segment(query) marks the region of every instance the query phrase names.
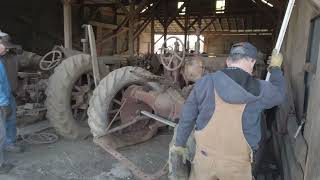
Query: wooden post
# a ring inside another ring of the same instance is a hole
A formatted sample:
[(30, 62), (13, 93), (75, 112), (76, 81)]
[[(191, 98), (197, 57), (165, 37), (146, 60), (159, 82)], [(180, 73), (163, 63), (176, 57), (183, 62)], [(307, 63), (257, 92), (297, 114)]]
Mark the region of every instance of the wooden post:
[(137, 38), (137, 46), (136, 51), (139, 56), (140, 46), (140, 34)]
[[(101, 26), (97, 26), (97, 33), (96, 37), (98, 42), (100, 42), (102, 40), (103, 36), (103, 28)], [(97, 55), (100, 56), (102, 55), (102, 51), (103, 45), (101, 42), (101, 44), (97, 44)]]
[(189, 9), (189, 1), (185, 1), (186, 4), (187, 2), (186, 7), (185, 17), (184, 30), (184, 43), (185, 49), (189, 48), (189, 46), (187, 46), (187, 38), (189, 27), (188, 29), (189, 23), (189, 17), (188, 13)]
[[(320, 120), (319, 122), (320, 113), (319, 109), (320, 103), (320, 97), (318, 93), (320, 89), (320, 80), (319, 82), (320, 76), (319, 70), (320, 68), (320, 63), (317, 63), (316, 68), (318, 70), (315, 74), (313, 78), (315, 81), (311, 84), (310, 95), (309, 94), (310, 99), (308, 103), (308, 107), (306, 121), (307, 123), (311, 123), (311, 128), (309, 128), (310, 133), (308, 131), (309, 136), (305, 138), (309, 138), (308, 145), (308, 153), (305, 171), (305, 180), (318, 180), (320, 176), (320, 172), (319, 169), (320, 165), (319, 161), (320, 137)], [(319, 51), (315, 57), (315, 58), (319, 59), (320, 57), (320, 53)]]
[[(113, 54), (117, 54), (117, 37), (116, 35), (113, 39)], [(118, 24), (117, 20), (118, 22), (117, 15), (117, 10), (114, 6), (113, 10), (114, 14), (113, 19), (113, 24), (117, 25)], [(113, 31), (113, 35), (115, 35), (117, 33), (114, 29)]]
[(101, 79), (100, 73), (99, 66), (98, 62), (97, 57), (96, 45), (95, 38), (91, 24), (87, 26), (88, 30), (89, 40), (91, 56), (93, 71), (95, 86), (99, 86), (98, 85)]
[(129, 15), (130, 13), (129, 22), (129, 34), (128, 41), (129, 45), (128, 43), (129, 54), (131, 57), (134, 56), (134, 25), (135, 15), (134, 17), (135, 11), (134, 2), (130, 0), (129, 3), (130, 1), (130, 8)]
[(154, 32), (154, 24), (155, 26), (154, 22), (154, 18), (153, 16), (151, 23), (151, 52), (150, 50), (151, 54), (154, 54), (154, 44), (155, 46), (154, 37), (155, 33)]
[(64, 18), (64, 44), (65, 48), (73, 49), (72, 48), (72, 16), (71, 5), (70, 0), (64, 0), (63, 4)]

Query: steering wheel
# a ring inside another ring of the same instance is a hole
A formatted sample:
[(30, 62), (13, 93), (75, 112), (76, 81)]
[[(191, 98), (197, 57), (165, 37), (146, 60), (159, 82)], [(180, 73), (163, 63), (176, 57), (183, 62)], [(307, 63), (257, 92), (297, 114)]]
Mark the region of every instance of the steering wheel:
[[(183, 42), (177, 37), (174, 37), (174, 36), (167, 39), (166, 39), (161, 48), (161, 51), (160, 56), (161, 62), (165, 69), (166, 69), (169, 71), (174, 71), (181, 67), (184, 62), (185, 56), (185, 50)], [(178, 49), (176, 48), (171, 46), (167, 46), (166, 48), (166, 42), (171, 39), (175, 39), (176, 40), (174, 44), (176, 45), (174, 46), (181, 46), (182, 48), (182, 54), (174, 50)]]
[(39, 66), (41, 70), (43, 70), (47, 71), (52, 69), (56, 67), (62, 61), (63, 57), (62, 52), (58, 50), (53, 50), (44, 55), (40, 61)]

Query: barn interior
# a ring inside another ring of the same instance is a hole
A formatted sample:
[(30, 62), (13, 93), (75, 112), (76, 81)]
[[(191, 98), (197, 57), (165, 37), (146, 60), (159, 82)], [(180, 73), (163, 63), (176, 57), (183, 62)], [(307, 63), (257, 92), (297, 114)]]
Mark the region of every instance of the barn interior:
[[(168, 147), (173, 135), (173, 127), (178, 121), (181, 107), (192, 89), (194, 82), (204, 74), (217, 71), (225, 67), (225, 61), (233, 44), (240, 42), (249, 42), (256, 46), (259, 52), (254, 76), (259, 79), (265, 79), (267, 73), (268, 59), (276, 45), (289, 0), (101, 0), (59, 0), (41, 1), (5, 0), (0, 7), (0, 30), (9, 34), (11, 42), (23, 47), (23, 54), (9, 54), (7, 59), (16, 59), (19, 68), (16, 92), (18, 133), (20, 142), (27, 147), (26, 155), (8, 155), (17, 165), (14, 171), (2, 177), (8, 179), (77, 179), (167, 179), (166, 168), (161, 167), (168, 158)], [(317, 108), (320, 101), (316, 94), (319, 87), (319, 76), (316, 70), (320, 52), (320, 4), (317, 0), (295, 1), (285, 38), (281, 48), (285, 61), (283, 67), (287, 88), (287, 97), (285, 103), (262, 113), (262, 137), (261, 146), (253, 172), (256, 180), (309, 180), (318, 178), (317, 150), (320, 146), (316, 141), (320, 133), (316, 130), (320, 127)], [(167, 64), (164, 49), (179, 52), (171, 55), (183, 60)], [(43, 154), (37, 158), (33, 151)], [(145, 91), (145, 84), (152, 88)], [(58, 159), (67, 158), (67, 163)], [(95, 153), (87, 155), (86, 150)], [(76, 153), (77, 149), (85, 149)], [(113, 158), (120, 161), (121, 166)], [(84, 168), (88, 171), (82, 174)], [(93, 168), (86, 167), (86, 163)], [(199, 56), (201, 60), (194, 58)]]

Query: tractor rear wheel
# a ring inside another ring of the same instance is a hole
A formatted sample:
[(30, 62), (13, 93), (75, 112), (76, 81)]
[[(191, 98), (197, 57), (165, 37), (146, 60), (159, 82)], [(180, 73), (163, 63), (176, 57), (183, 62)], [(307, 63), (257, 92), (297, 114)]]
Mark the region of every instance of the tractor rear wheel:
[(89, 135), (90, 133), (87, 123), (87, 113), (88, 103), (94, 88), (94, 83), (92, 73), (91, 59), (89, 55), (79, 54), (70, 57), (62, 61), (60, 65), (56, 67), (54, 72), (49, 79), (48, 86), (46, 92), (47, 97), (46, 101), (47, 113), (47, 117), (58, 133), (64, 137), (71, 139), (83, 138)]
[[(98, 138), (103, 137), (111, 147), (117, 148), (135, 144), (148, 140), (157, 133), (157, 128), (150, 128), (150, 121), (146, 119), (134, 124), (129, 127), (114, 133), (110, 134), (107, 133), (108, 130), (113, 128), (115, 124), (119, 126), (128, 123), (133, 120), (135, 115), (134, 111), (140, 109), (152, 111), (152, 108), (142, 102), (138, 102), (127, 96), (127, 93), (131, 85), (141, 85), (146, 86), (148, 83), (144, 76), (152, 76), (153, 74), (141, 68), (137, 67), (127, 66), (113, 71), (100, 81), (99, 85), (95, 89), (89, 105), (88, 114), (89, 118), (88, 123), (94, 138)], [(128, 115), (128, 111), (132, 111), (130, 115)], [(125, 108), (127, 110), (120, 111)], [(121, 113), (125, 111), (127, 113)]]

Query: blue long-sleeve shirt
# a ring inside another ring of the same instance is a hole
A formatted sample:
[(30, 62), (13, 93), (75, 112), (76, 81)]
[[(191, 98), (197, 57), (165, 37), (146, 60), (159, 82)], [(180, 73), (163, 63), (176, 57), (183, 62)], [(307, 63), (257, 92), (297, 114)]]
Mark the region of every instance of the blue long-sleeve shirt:
[(9, 105), (11, 93), (11, 89), (9, 83), (6, 71), (3, 62), (3, 60), (0, 56), (0, 107)]
[[(273, 68), (271, 72), (271, 77), (269, 82), (255, 79), (250, 75), (240, 69), (234, 68), (221, 71), (204, 76), (203, 78), (196, 82), (195, 86), (185, 103), (180, 117), (175, 144), (178, 146), (185, 146), (188, 138), (194, 128), (196, 130), (202, 130), (208, 123), (214, 113), (215, 107), (215, 102), (214, 89), (220, 97), (225, 101), (232, 104), (246, 104), (244, 112), (242, 116), (243, 131), (246, 139), (252, 149), (256, 150), (258, 148), (258, 144), (261, 138), (261, 130), (260, 113), (265, 109), (271, 108), (282, 103), (285, 98), (285, 81), (281, 71), (279, 68)], [(228, 129), (226, 129), (226, 133), (228, 133)], [(240, 75), (243, 78), (239, 78)]]

